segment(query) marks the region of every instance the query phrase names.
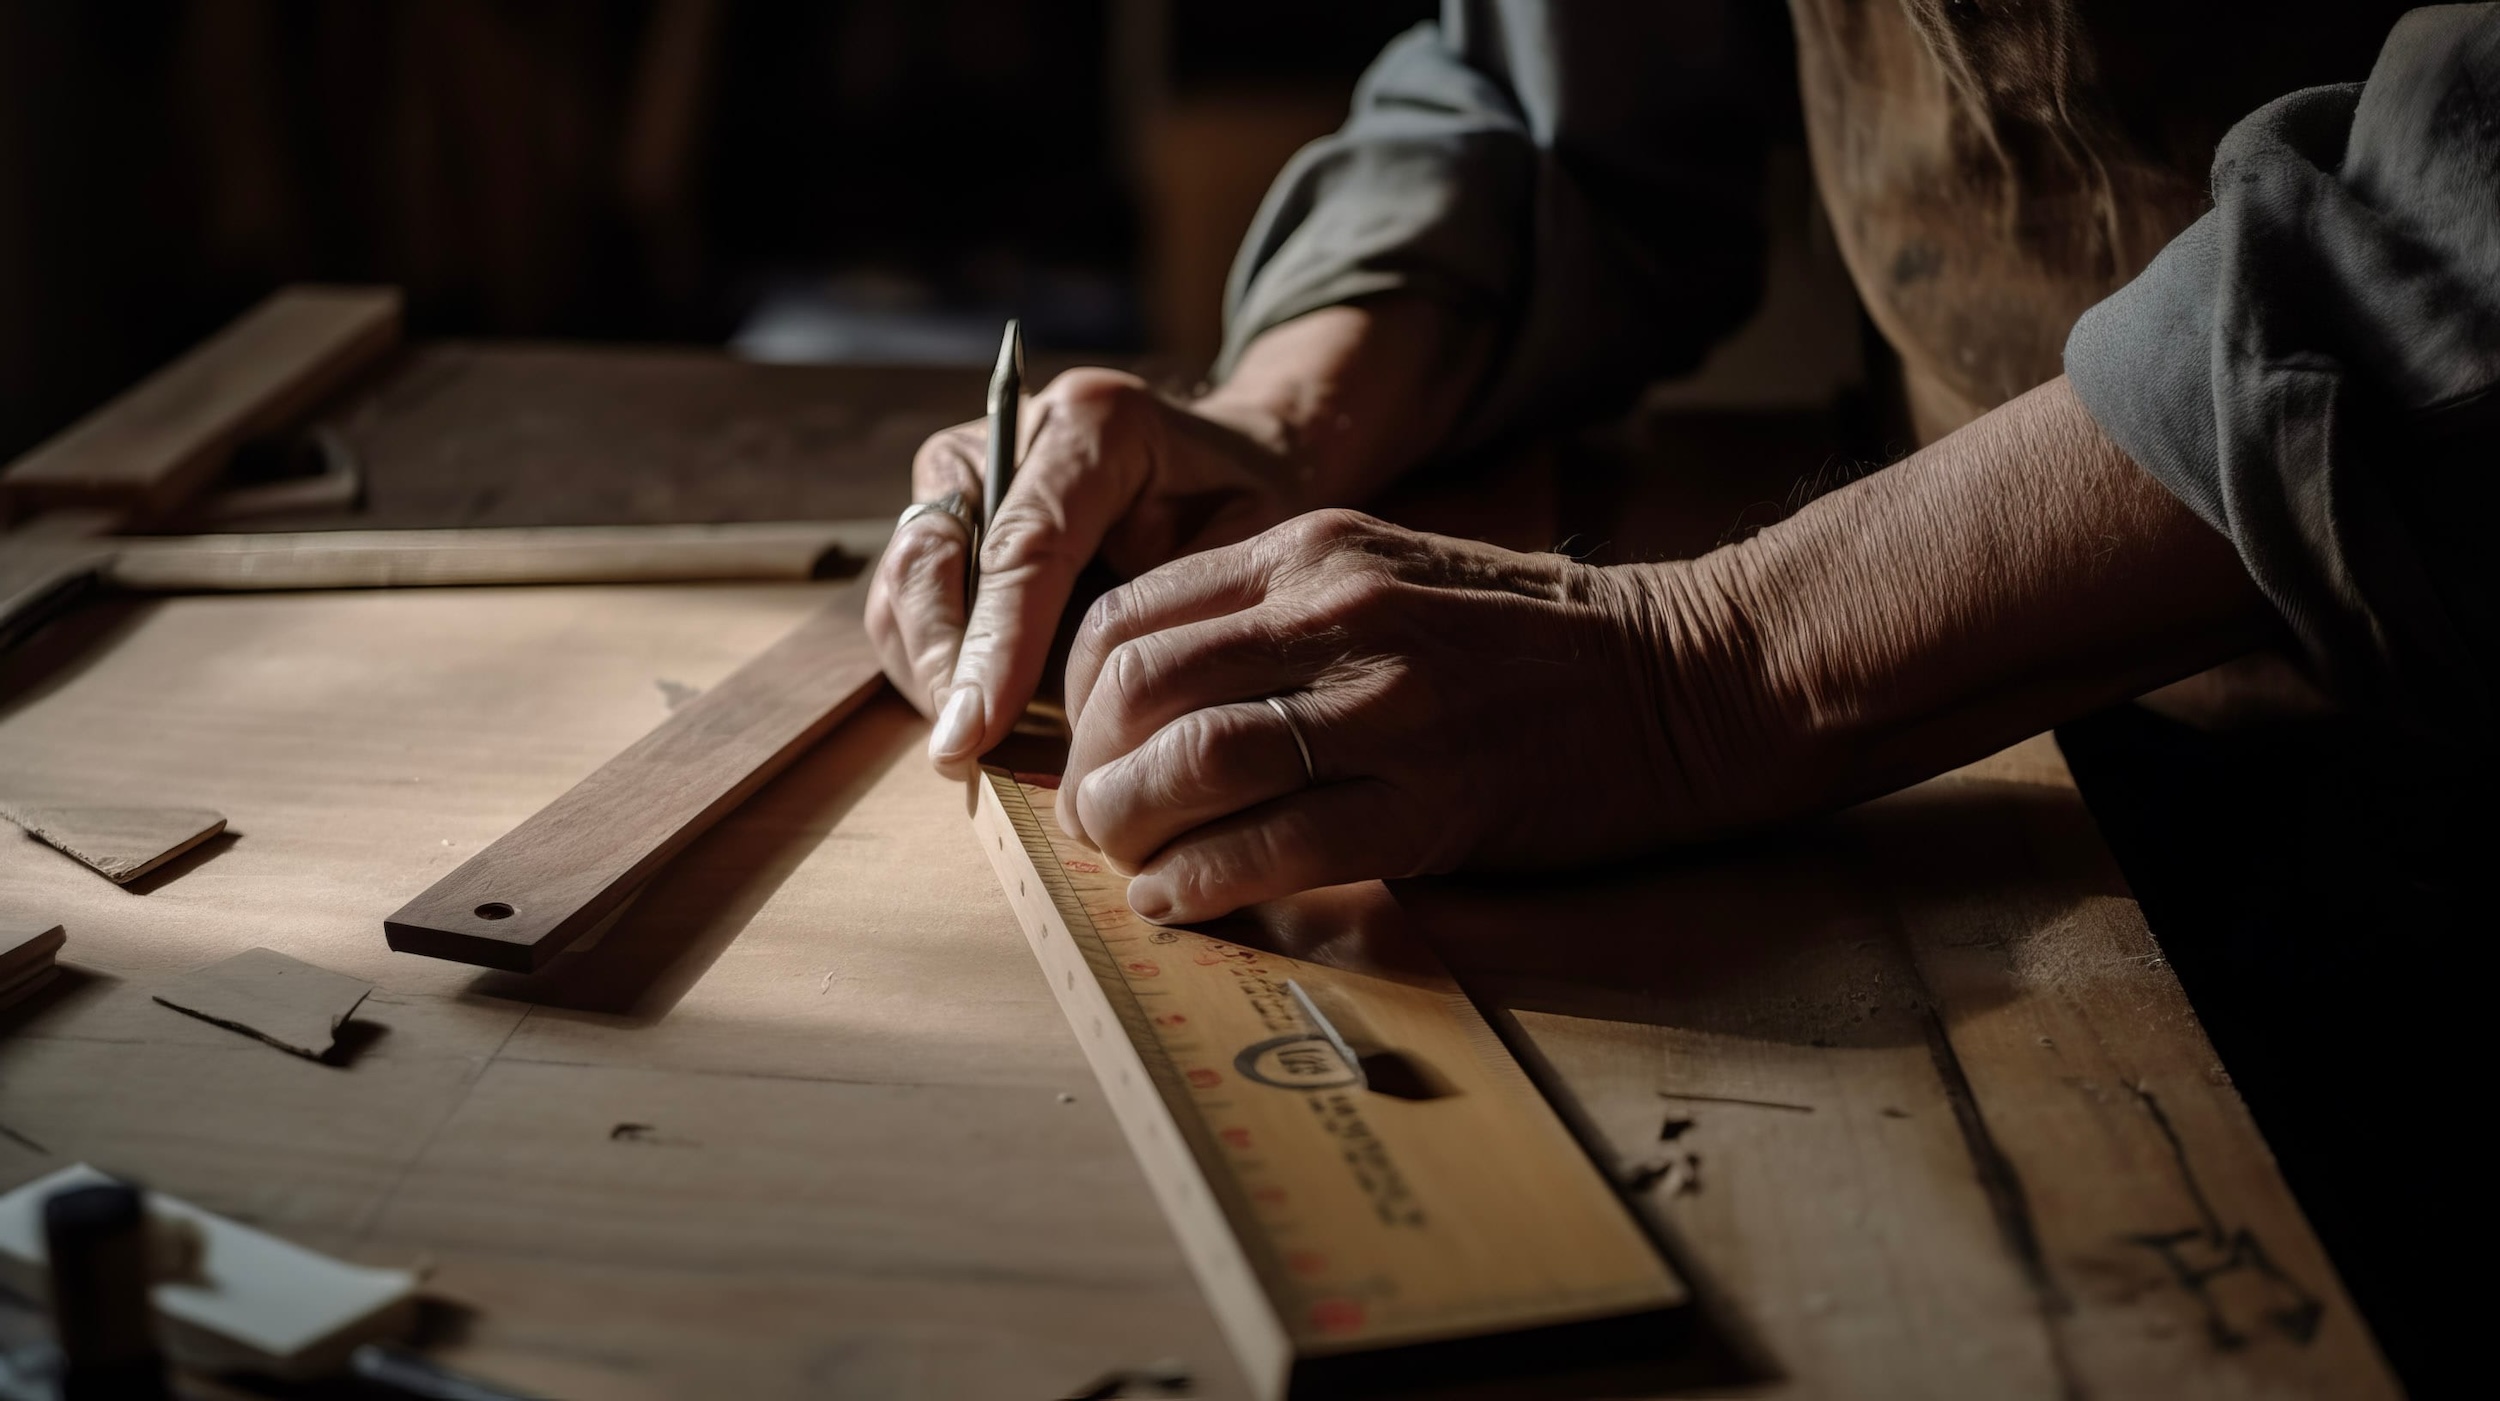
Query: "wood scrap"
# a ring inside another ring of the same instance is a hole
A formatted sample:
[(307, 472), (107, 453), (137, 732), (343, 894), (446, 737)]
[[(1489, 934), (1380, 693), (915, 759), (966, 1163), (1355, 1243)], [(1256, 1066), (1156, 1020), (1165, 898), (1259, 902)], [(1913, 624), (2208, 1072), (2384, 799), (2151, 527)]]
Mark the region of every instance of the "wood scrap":
[(399, 341), (401, 294), (390, 288), (293, 286), (275, 293), (211, 338), (19, 459), (0, 475), (0, 493), (22, 510), (78, 505), (148, 513), (178, 504), (208, 482), (242, 441), (286, 424), (389, 352)]
[(118, 884), (126, 884), (153, 871), (225, 831), (227, 818), (212, 810), (170, 807), (85, 805), (29, 805), (0, 801), (0, 815)]
[(52, 512), (0, 538), (0, 651), (6, 649), (67, 608), (95, 592), (178, 593), (397, 587), (802, 580), (845, 574), (881, 552), (893, 526), (888, 518), (715, 524), (285, 532), (180, 536), (131, 536), (70, 532), (61, 522), (84, 513)]
[[(403, 1339), (416, 1323), (416, 1273), (351, 1265), (263, 1233), (160, 1193), (149, 1193), (146, 1208), (158, 1226), (195, 1231), (201, 1244), (195, 1267), (181, 1278), (160, 1279), (150, 1290), (163, 1345), (179, 1365), (207, 1374), (246, 1371), (302, 1381), (337, 1372), (361, 1343)], [(43, 1297), (47, 1272), (41, 1211), (45, 1200), (60, 1190), (112, 1183), (115, 1179), (81, 1162), (0, 1195), (0, 1284), (29, 1297)]]
[(285, 1050), (317, 1060), (327, 1058), (335, 1045), (338, 1031), (373, 989), (371, 984), (302, 962), (266, 948), (256, 948), (188, 973), (153, 994), (154, 1000), (168, 1007), (254, 1037)]
[(0, 924), (0, 1010), (31, 995), (53, 980), (58, 972), (54, 957), (65, 942), (64, 928), (57, 924), (42, 928)]
[(880, 519), (680, 525), (349, 531), (124, 538), (101, 576), (113, 587), (140, 593), (472, 585), (656, 582), (820, 578), (838, 564), (859, 564), (881, 551), (892, 522)]
[(729, 678), (673, 712), (661, 726), (409, 902), (384, 923), (388, 944), (396, 950), (522, 972), (534, 971), (594, 929), (666, 862), (863, 704), (883, 682), (881, 667), (861, 618), (863, 595), (855, 586)]

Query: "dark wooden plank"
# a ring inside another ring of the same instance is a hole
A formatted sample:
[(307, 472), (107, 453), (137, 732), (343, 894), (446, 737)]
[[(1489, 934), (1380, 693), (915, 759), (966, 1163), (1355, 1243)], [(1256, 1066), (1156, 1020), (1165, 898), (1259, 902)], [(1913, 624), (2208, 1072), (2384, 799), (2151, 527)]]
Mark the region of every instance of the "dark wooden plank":
[(878, 662), (861, 620), (863, 592), (853, 587), (776, 644), (516, 828), (405, 905), (384, 923), (392, 949), (515, 971), (533, 971), (598, 925), (658, 868), (855, 710), (883, 683)]
[(219, 469), (238, 444), (300, 415), (397, 345), (402, 301), (396, 289), (296, 286), (277, 292), (214, 336), (22, 457), (0, 476), (0, 488), (17, 508), (103, 507), (147, 514), (179, 504)]

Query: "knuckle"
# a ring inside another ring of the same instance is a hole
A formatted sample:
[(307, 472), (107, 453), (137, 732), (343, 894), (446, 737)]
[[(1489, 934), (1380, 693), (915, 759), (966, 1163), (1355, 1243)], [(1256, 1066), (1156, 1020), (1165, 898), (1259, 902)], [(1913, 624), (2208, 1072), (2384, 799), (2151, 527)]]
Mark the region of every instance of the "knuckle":
[(1306, 569), (1343, 555), (1350, 544), (1381, 529), (1378, 522), (1360, 512), (1342, 508), (1330, 508), (1306, 513), (1274, 527), (1261, 540), (1261, 548), (1271, 568)]
[(1144, 400), (1151, 398), (1151, 390), (1144, 380), (1132, 374), (1100, 367), (1082, 367), (1064, 372), (1052, 380), (1039, 397), (1050, 399), (1067, 411), (1081, 415), (1111, 417), (1132, 413)]
[(1160, 768), (1173, 782), (1186, 781), (1195, 786), (1222, 786), (1222, 778), (1231, 766), (1238, 735), (1206, 711), (1195, 711), (1176, 720), (1168, 727), (1167, 762)]
[(1115, 586), (1102, 594), (1088, 607), (1080, 629), (1081, 636), (1098, 641), (1107, 636), (1133, 609), (1135, 598), (1135, 582)]
[(975, 484), (978, 480), (977, 465), (985, 449), (986, 431), (985, 425), (968, 423), (943, 429), (924, 440), (913, 457), (914, 494), (925, 497)]
[(1380, 528), (1380, 523), (1362, 512), (1347, 508), (1328, 508), (1307, 513), (1297, 521), (1304, 527), (1306, 540), (1313, 545), (1332, 546), (1356, 537), (1376, 533)]
[(981, 559), (984, 572), (1006, 575), (1032, 574), (1066, 562), (1070, 548), (1064, 528), (1040, 507), (1028, 500), (1009, 503), (1002, 509), (982, 541)]
[(1174, 892), (1183, 909), (1206, 910), (1231, 907), (1228, 891), (1237, 887), (1242, 876), (1240, 859), (1228, 849), (1219, 849), (1196, 854), (1172, 873)]
[(1162, 668), (1153, 643), (1148, 639), (1133, 639), (1114, 648), (1106, 658), (1096, 692), (1096, 703), (1107, 703), (1107, 712), (1117, 723), (1135, 715), (1146, 705), (1160, 681)]

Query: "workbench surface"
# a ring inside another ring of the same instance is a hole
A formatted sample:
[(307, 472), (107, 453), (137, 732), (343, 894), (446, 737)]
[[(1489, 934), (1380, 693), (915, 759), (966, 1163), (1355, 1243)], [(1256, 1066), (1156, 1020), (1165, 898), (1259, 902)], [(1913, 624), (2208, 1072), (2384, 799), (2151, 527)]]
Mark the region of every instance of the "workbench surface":
[[(81, 1159), (347, 1258), (430, 1267), (432, 1351), (516, 1388), (563, 1396), (1054, 1397), (1115, 1369), (1178, 1357), (1208, 1397), (1240, 1394), (1232, 1363), (970, 833), (963, 791), (927, 771), (918, 716), (886, 694), (665, 869), (597, 945), (529, 978), (387, 952), (381, 918), (784, 633), (840, 584), (395, 591), (185, 598), (92, 605), (0, 662), (0, 773), (12, 798), (215, 807), (232, 834), (124, 889), (32, 841), (0, 840), (0, 918), (65, 924), (69, 972), (50, 993), (0, 1016), (0, 1188)], [(1528, 1051), (1703, 1296), (1701, 1339), (1674, 1367), (1676, 1387), (1800, 1396), (2392, 1394), (2390, 1380), (2045, 740), (1799, 832), (1545, 882), (1408, 882), (1389, 892)], [(256, 945), (375, 982), (340, 1067), (299, 1059), (151, 1002), (152, 986)], [(849, 400), (845, 442), (891, 456), (977, 399), (977, 373), (875, 383), (824, 370), (772, 394)], [(432, 500), (388, 524), (546, 523), (519, 471), (488, 499), (457, 475), (496, 471), (456, 452), (376, 502)], [(768, 491), (690, 518), (863, 512), (901, 499), (899, 456), (794, 510)], [(677, 514), (708, 475), (679, 461), (639, 496), (628, 482), (589, 520)], [(687, 432), (785, 454), (795, 481), (848, 449), (747, 431), (718, 407)], [(439, 416), (467, 366), (425, 361), (400, 369), (402, 402)], [(678, 356), (723, 385), (794, 375)], [(386, 458), (391, 416), (366, 405), (359, 451)], [(595, 352), (547, 353), (567, 375), (598, 375)], [(561, 445), (562, 414), (527, 429)], [(587, 420), (609, 399), (573, 385)]]

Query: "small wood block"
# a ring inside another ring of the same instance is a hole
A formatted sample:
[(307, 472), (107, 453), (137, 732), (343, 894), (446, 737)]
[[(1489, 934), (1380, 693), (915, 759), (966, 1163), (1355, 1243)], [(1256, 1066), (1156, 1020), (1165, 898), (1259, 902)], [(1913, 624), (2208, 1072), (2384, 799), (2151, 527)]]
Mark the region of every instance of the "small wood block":
[[(157, 1282), (150, 1290), (162, 1341), (174, 1362), (201, 1374), (247, 1372), (300, 1381), (343, 1371), (350, 1352), (361, 1343), (403, 1339), (416, 1325), (418, 1276), (409, 1271), (347, 1264), (202, 1210), (176, 1198), (152, 1191), (146, 1198), (148, 1213), (160, 1222), (183, 1223), (197, 1231), (202, 1246), (197, 1268), (190, 1278)], [(115, 1180), (81, 1162), (0, 1195), (0, 1283), (26, 1297), (43, 1298), (48, 1277), (42, 1220), (42, 1203), (56, 1192)]]
[(863, 595), (855, 586), (721, 683), (672, 713), (657, 729), (402, 907), (384, 923), (392, 949), (520, 972), (534, 971), (589, 932), (661, 866), (863, 704), (882, 682), (880, 665), (861, 619)]
[(65, 942), (64, 927), (57, 924), (46, 927), (0, 924), (0, 980), (5, 980), (36, 968), (49, 965)]
[(280, 290), (200, 345), (17, 460), (0, 477), (0, 489), (18, 507), (101, 506), (146, 513), (177, 505), (209, 481), (241, 442), (287, 424), (397, 345), (401, 313), (401, 294), (390, 288), (296, 286)]
[(313, 1059), (323, 1059), (334, 1046), (337, 1031), (373, 989), (371, 984), (296, 960), (267, 948), (257, 948), (185, 974), (153, 995), (156, 1002)]
[(118, 884), (128, 884), (226, 830), (224, 815), (203, 809), (114, 806), (24, 806), (0, 802), (0, 813), (34, 836), (82, 862)]
[(55, 925), (39, 930), (33, 927), (0, 925), (0, 1008), (6, 1008), (34, 993), (56, 976), (55, 956), (66, 940), (62, 926)]

